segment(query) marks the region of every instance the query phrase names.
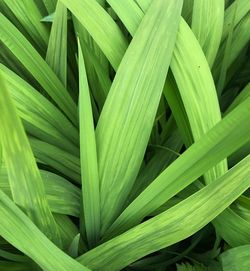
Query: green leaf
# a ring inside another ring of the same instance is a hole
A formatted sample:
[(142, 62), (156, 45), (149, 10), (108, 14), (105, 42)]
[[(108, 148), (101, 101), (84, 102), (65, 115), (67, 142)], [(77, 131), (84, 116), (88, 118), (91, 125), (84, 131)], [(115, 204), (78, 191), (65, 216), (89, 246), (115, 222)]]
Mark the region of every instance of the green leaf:
[(250, 127), (247, 122), (249, 118), (248, 113), (250, 109), (250, 99), (247, 99), (237, 107), (213, 128), (204, 135), (189, 148), (153, 181), (123, 212), (110, 228), (106, 236), (113, 236), (126, 230), (137, 224), (146, 216), (155, 210), (180, 191), (199, 177), (212, 167), (250, 140)]
[(99, 176), (98, 171), (97, 156), (95, 134), (94, 126), (89, 88), (86, 73), (84, 61), (82, 53), (81, 48), (80, 42), (78, 40), (79, 60), (79, 106), (80, 140), (80, 150), (82, 190), (83, 205), (84, 211), (84, 218), (86, 230), (87, 238), (90, 246), (94, 246), (98, 242), (100, 233), (100, 206), (99, 183)]
[(0, 261), (0, 270), (3, 271), (9, 270), (16, 271), (30, 271), (32, 267), (31, 264), (25, 263), (17, 263), (9, 261)]
[(194, 0), (192, 19), (192, 30), (201, 46), (206, 57), (208, 63), (211, 68), (214, 62), (220, 43), (222, 34), (224, 17), (224, 0), (214, 0), (206, 1)]
[(206, 268), (201, 265), (196, 264), (192, 265), (188, 263), (186, 264), (178, 264), (176, 265), (177, 269), (177, 271), (207, 271), (207, 268)]
[[(225, 11), (224, 23), (222, 37), (222, 42), (225, 41), (225, 40), (229, 34), (231, 27), (231, 25), (234, 17), (234, 22), (236, 26), (247, 14), (250, 10), (250, 2), (247, 0), (235, 0)], [(235, 12), (236, 7), (237, 5), (237, 11), (235, 15)]]
[(229, 246), (237, 246), (242, 245), (249, 244), (250, 240), (250, 222), (244, 219), (230, 208), (229, 208), (222, 213), (221, 213), (219, 217), (214, 220), (213, 223), (221, 237), (225, 240), (231, 245)]
[(97, 51), (97, 46), (91, 37), (88, 33), (80, 24), (77, 19), (73, 19), (74, 25), (78, 36), (80, 41), (82, 45), (82, 51), (86, 68), (86, 71), (90, 89), (100, 111), (102, 108), (108, 93), (111, 86), (111, 81), (109, 77), (109, 72), (106, 66), (101, 55), (100, 49)]
[(0, 249), (0, 257), (11, 261), (18, 262), (26, 262), (26, 263), (28, 262), (28, 258), (26, 256), (18, 254), (16, 254)]
[[(118, 0), (120, 1), (114, 0), (107, 0), (107, 1), (115, 12), (116, 12), (118, 16), (124, 24), (132, 36), (136, 32), (137, 28), (137, 25), (139, 25), (141, 20), (139, 19), (144, 15), (142, 11), (139, 6), (138, 6), (134, 0)], [(131, 12), (133, 14), (139, 14), (135, 16), (130, 16)]]
[[(100, 116), (96, 130), (97, 149), (98, 153), (99, 172), (101, 183), (101, 208), (102, 232), (104, 232), (109, 225), (118, 215), (131, 189), (140, 168), (150, 135), (161, 96), (173, 49), (179, 23), (182, 1), (168, 1), (160, 0), (153, 3), (145, 16), (124, 57), (120, 65), (113, 83)], [(163, 41), (165, 46), (161, 47)], [(110, 211), (110, 206), (114, 207)]]
[[(222, 60), (223, 60), (225, 54), (227, 54), (226, 56), (227, 60), (226, 61), (226, 65), (225, 69), (228, 69), (233, 63), (237, 58), (248, 43), (250, 39), (250, 35), (249, 31), (250, 25), (250, 13), (248, 13), (239, 23), (236, 27), (234, 27), (232, 35), (232, 39), (230, 47), (230, 52), (227, 52), (226, 47), (227, 47), (227, 43), (225, 40), (223, 43), (220, 47), (217, 57), (215, 61), (214, 66), (213, 73), (215, 80), (218, 80), (219, 75), (221, 68), (223, 64)], [(235, 24), (233, 20), (230, 24)], [(236, 13), (238, 9), (238, 6), (233, 6), (237, 8)]]
[(44, 89), (52, 98), (73, 123), (76, 124), (76, 106), (69, 94), (55, 74), (48, 65), (42, 58), (29, 42), (18, 30), (4, 15), (0, 14), (0, 25), (5, 25), (0, 30), (0, 39), (16, 57), (34, 77), (38, 82)]
[[(79, 217), (80, 205), (80, 190), (61, 176), (55, 174), (48, 171), (40, 170), (40, 174), (42, 178), (44, 184), (46, 195), (51, 211), (55, 213), (64, 214)], [(0, 189), (6, 193), (7, 195), (11, 197), (11, 193), (10, 186), (8, 179), (8, 175), (6, 167), (3, 165), (0, 169)]]
[(65, 175), (67, 176), (77, 183), (80, 183), (80, 161), (79, 157), (71, 154), (55, 146), (42, 141), (35, 138), (30, 137), (29, 142), (32, 148), (33, 153), (37, 160), (38, 161), (48, 165), (53, 168)]
[(183, 144), (181, 137), (175, 129), (171, 134), (164, 144), (159, 146), (155, 146), (157, 150), (155, 154), (141, 171), (138, 176), (132, 190), (129, 195), (128, 202), (129, 203), (137, 197), (159, 174), (179, 156), (178, 152), (181, 148)]
[(55, 12), (52, 13), (48, 15), (43, 18), (42, 18), (41, 22), (51, 22), (49, 23), (53, 22), (55, 16)]
[[(195, 38), (191, 30), (184, 20), (181, 20), (175, 48), (171, 64), (171, 68), (177, 84), (180, 94), (188, 119), (194, 140), (197, 141), (204, 134), (211, 129), (214, 125), (220, 121), (221, 117), (220, 109), (216, 91), (212, 76), (207, 62), (199, 44)], [(205, 174), (205, 179), (208, 183), (212, 181), (222, 174), (226, 171), (226, 163), (222, 162)], [(195, 50), (195, 55), (193, 54), (193, 50)]]
[(48, 14), (50, 14), (54, 12), (56, 8), (56, 6), (57, 0), (42, 0), (47, 10)]
[[(90, 34), (106, 56), (110, 62), (114, 69), (117, 69), (127, 47), (127, 43), (122, 33), (119, 28), (116, 24), (108, 14), (97, 1), (85, 0), (77, 0), (73, 1), (69, 0), (60, 0), (73, 14)], [(95, 19), (98, 18), (98, 20)]]
[[(0, 235), (6, 239), (6, 240), (28, 256), (38, 264), (43, 269), (47, 271), (53, 271), (57, 270), (64, 271), (72, 270), (77, 271), (88, 271), (89, 269), (78, 263), (62, 251), (51, 242), (28, 218), (1, 190), (0, 193), (0, 215), (2, 219), (0, 225)], [(8, 229), (15, 229), (15, 234), (11, 231)]]
[(72, 241), (72, 243), (70, 245), (68, 253), (71, 257), (76, 258), (78, 255), (79, 246), (80, 238), (80, 234), (77, 234)]
[(188, 198), (170, 209), (161, 214), (154, 217), (111, 240), (86, 253), (78, 258), (80, 262), (95, 270), (119, 270), (140, 258), (184, 239), (193, 234), (210, 222), (226, 208), (246, 190), (250, 185), (250, 156), (249, 156), (221, 177), (216, 180)]
[(171, 109), (171, 111), (175, 120), (180, 131), (181, 136), (184, 143), (187, 147), (191, 145), (193, 142), (193, 137), (187, 115), (177, 86), (173, 76), (172, 72), (169, 72), (167, 79), (164, 86), (163, 93)]
[(182, 12), (182, 16), (188, 24), (189, 25), (191, 25), (192, 21), (192, 16), (193, 8), (194, 0), (184, 0)]
[(67, 8), (59, 1), (58, 1), (51, 29), (48, 47), (46, 57), (46, 61), (61, 81), (66, 88), (67, 80)]
[(3, 0), (3, 1), (13, 13), (16, 18), (17, 18), (19, 22), (22, 27), (22, 29), (19, 28), (20, 32), (23, 28), (26, 31), (31, 38), (32, 41), (41, 52), (45, 52), (45, 50), (47, 46), (49, 38), (49, 34), (48, 30), (40, 21), (42, 17), (41, 10), (39, 10), (34, 1), (26, 0), (21, 1), (9, 0)]
[(141, 9), (145, 12), (146, 12), (150, 5), (152, 1), (153, 0), (135, 0), (135, 1)]
[(222, 93), (225, 86), (226, 79), (228, 67), (229, 67), (229, 60), (232, 48), (233, 33), (234, 33), (235, 20), (237, 12), (237, 5), (236, 6), (235, 4), (234, 15), (231, 22), (230, 23), (231, 27), (229, 28), (229, 32), (226, 40), (225, 43), (224, 55), (221, 64), (221, 68), (218, 80), (217, 87), (218, 96), (220, 97)]
[(32, 135), (51, 144), (53, 144), (73, 154), (78, 155), (79, 151), (77, 145), (79, 144), (78, 139), (79, 135), (77, 130), (67, 118), (63, 115), (61, 111), (30, 85), (13, 72), (0, 63), (0, 70), (5, 78), (12, 98), (18, 111), (18, 115), (22, 118), (26, 131)]
[(58, 226), (63, 240), (63, 245), (62, 249), (63, 251), (67, 251), (72, 241), (72, 240), (78, 233), (79, 232), (77, 227), (76, 226), (71, 220), (68, 216), (59, 214), (54, 214), (54, 216), (56, 220)]
[(250, 83), (248, 83), (244, 88), (234, 100), (232, 103), (228, 108), (225, 113), (226, 114), (230, 112), (249, 97), (250, 97)]
[(228, 271), (247, 271), (249, 270), (250, 262), (250, 245), (244, 245), (246, 246), (241, 246), (230, 249), (220, 255), (220, 259), (222, 264), (223, 270)]
[(15, 203), (19, 205), (42, 231), (52, 240), (60, 246), (61, 241), (56, 224), (51, 212), (46, 198), (44, 185), (39, 172), (30, 146), (26, 135), (20, 120), (17, 114), (4, 81), (0, 73), (0, 87), (1, 91), (0, 100), (0, 126), (1, 130), (0, 135), (1, 142), (3, 149), (4, 160), (8, 171), (9, 181), (12, 195)]

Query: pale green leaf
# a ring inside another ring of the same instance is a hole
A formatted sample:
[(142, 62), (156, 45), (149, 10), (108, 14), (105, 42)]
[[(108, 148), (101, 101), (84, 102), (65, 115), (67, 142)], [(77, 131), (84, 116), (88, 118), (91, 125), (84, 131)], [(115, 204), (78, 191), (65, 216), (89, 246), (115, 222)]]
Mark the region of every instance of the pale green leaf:
[(80, 140), (80, 152), (81, 168), (82, 192), (83, 203), (84, 213), (84, 218), (86, 230), (87, 238), (90, 246), (94, 246), (98, 242), (100, 233), (100, 206), (99, 183), (99, 176), (98, 171), (97, 156), (95, 134), (94, 126), (89, 88), (86, 74), (85, 65), (82, 53), (81, 48), (80, 42), (78, 40), (79, 62), (79, 106)]
[(15, 203), (19, 205), (39, 228), (52, 240), (60, 246), (60, 242), (61, 242), (57, 227), (46, 198), (44, 185), (35, 160), (29, 143), (21, 122), (12, 101), (1, 74), (0, 75), (0, 87), (1, 91), (0, 100), (0, 126), (1, 130), (0, 135), (1, 142), (3, 149), (3, 153), (4, 159), (8, 173), (11, 192)]
[(81, 183), (80, 178), (81, 180), (80, 173), (80, 158), (77, 156), (71, 154), (63, 150), (62, 149), (43, 141), (30, 137), (29, 142), (32, 148), (32, 150), (37, 161), (44, 163), (57, 170), (70, 178), (77, 183)]
[(60, 0), (73, 14), (86, 29), (101, 49), (108, 59), (113, 67), (117, 69), (123, 55), (127, 47), (127, 43), (122, 33), (119, 28), (108, 14), (97, 1), (87, 0), (77, 0), (73, 1), (69, 0)]
[(212, 167), (250, 140), (250, 127), (248, 124), (250, 105), (250, 99), (247, 99), (237, 107), (212, 129), (204, 135), (189, 148), (153, 181), (123, 212), (110, 228), (109, 233), (115, 235), (122, 232), (138, 223), (147, 215), (155, 210), (180, 191), (199, 177)]
[[(80, 205), (80, 190), (61, 176), (55, 174), (48, 171), (40, 170), (40, 173), (44, 184), (46, 195), (51, 211), (55, 213), (65, 214), (73, 216), (79, 217)], [(7, 195), (11, 197), (11, 193), (7, 170), (5, 166), (0, 167), (0, 189), (6, 193)]]
[(18, 114), (22, 119), (27, 132), (36, 137), (72, 153), (78, 155), (79, 152), (78, 147), (78, 131), (67, 118), (63, 115), (61, 111), (57, 108), (30, 85), (13, 72), (0, 63), (0, 69), (7, 82), (8, 88), (12, 98), (18, 111)]
[[(152, 128), (162, 92), (172, 53), (179, 23), (182, 1), (168, 1), (160, 0), (153, 3), (145, 16), (136, 33), (120, 65), (100, 116), (96, 131), (99, 171), (101, 183), (101, 210), (102, 230), (103, 232), (118, 215), (131, 189), (140, 168)], [(162, 42), (166, 43), (164, 47), (161, 46)], [(114, 207), (110, 211), (110, 206)]]
[(52, 70), (39, 54), (32, 46), (29, 42), (18, 30), (4, 15), (0, 14), (0, 25), (5, 25), (0, 30), (0, 39), (16, 57), (34, 77), (44, 89), (53, 99), (58, 105), (74, 124), (76, 124), (76, 106), (74, 102), (65, 88), (58, 78)]
[(161, 214), (154, 217), (111, 240), (84, 254), (78, 258), (80, 262), (95, 270), (117, 270), (121, 269), (140, 258), (184, 239), (193, 234), (203, 227), (212, 220), (226, 208), (250, 186), (250, 156), (249, 156), (221, 177), (180, 203)]
[(192, 21), (192, 30), (196, 37), (199, 43), (202, 48), (207, 60), (210, 67), (212, 67), (215, 58), (220, 44), (222, 33), (223, 28), (224, 12), (224, 0), (212, 0), (206, 1), (194, 0), (193, 8)]
[[(13, 245), (28, 256), (38, 264), (43, 269), (47, 271), (53, 271), (57, 270), (64, 271), (72, 270), (77, 271), (88, 271), (89, 269), (78, 263), (62, 251), (49, 240), (28, 218), (1, 190), (0, 192), (0, 214), (1, 218), (0, 229), (0, 235), (4, 237), (7, 241)], [(13, 228), (15, 229), (15, 234), (8, 229)]]
[(46, 57), (46, 61), (61, 81), (66, 87), (67, 81), (67, 8), (59, 1), (58, 1), (51, 29), (49, 41), (47, 51)]
[[(3, 0), (3, 1), (13, 13), (18, 20), (21, 25), (31, 38), (33, 43), (42, 51), (40, 52), (45, 52), (46, 47), (48, 43), (49, 35), (48, 29), (39, 21), (43, 18), (41, 12), (33, 1), (27, 0), (18, 1), (12, 0)], [(19, 30), (21, 30), (20, 27)]]
[[(138, 5), (136, 4), (134, 0), (118, 0), (120, 1), (114, 0), (106, 0), (117, 14), (120, 19), (124, 22), (124, 24), (130, 33), (133, 35), (137, 29), (137, 25), (141, 24), (140, 23), (140, 18), (144, 15), (142, 11)], [(135, 16), (130, 16), (131, 12), (133, 14), (139, 14)]]

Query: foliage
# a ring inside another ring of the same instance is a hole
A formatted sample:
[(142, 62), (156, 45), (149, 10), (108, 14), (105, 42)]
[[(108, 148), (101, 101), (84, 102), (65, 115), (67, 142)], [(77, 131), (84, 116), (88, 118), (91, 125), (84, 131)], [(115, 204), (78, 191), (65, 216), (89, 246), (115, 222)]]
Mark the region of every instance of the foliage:
[(131, 270), (224, 271), (249, 270), (250, 240), (250, 112), (250, 42), (250, 5), (248, 0), (118, 0), (0, 0), (0, 237), (0, 270), (104, 270)]

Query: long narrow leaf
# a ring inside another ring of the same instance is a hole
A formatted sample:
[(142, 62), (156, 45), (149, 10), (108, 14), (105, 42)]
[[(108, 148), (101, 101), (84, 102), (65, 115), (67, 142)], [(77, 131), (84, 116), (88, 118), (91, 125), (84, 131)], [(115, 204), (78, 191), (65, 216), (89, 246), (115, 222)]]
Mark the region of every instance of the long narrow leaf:
[[(25, 253), (45, 270), (49, 271), (53, 271), (57, 270), (64, 271), (72, 270), (77, 271), (88, 271), (89, 269), (78, 263), (63, 252), (50, 241), (28, 218), (1, 190), (0, 192), (0, 214), (1, 218), (0, 229), (0, 235), (4, 237), (8, 242), (12, 244), (21, 251)], [(15, 229), (15, 234), (8, 229), (13, 228)]]
[(109, 230), (109, 232), (112, 236), (122, 232), (130, 228), (138, 223), (147, 215), (151, 213), (184, 188), (203, 174), (213, 166), (236, 150), (250, 140), (250, 127), (247, 122), (249, 118), (248, 113), (250, 109), (250, 98), (249, 98), (237, 107), (229, 114), (225, 118), (190, 147), (152, 182), (124, 211), (114, 223)]
[(123, 234), (109, 241), (90, 251), (78, 258), (80, 262), (95, 270), (119, 270), (138, 259), (144, 256), (182, 240), (193, 234), (203, 227), (212, 220), (226, 208), (250, 186), (250, 179), (249, 175), (250, 171), (250, 155), (224, 175), (206, 187), (170, 209), (159, 215), (137, 226)]
[[(101, 215), (103, 228), (103, 232), (119, 213), (131, 189), (140, 168), (147, 145), (156, 114), (169, 65), (173, 49), (179, 23), (182, 1), (168, 1), (160, 0), (154, 2), (145, 16), (124, 57), (120, 65), (113, 83), (100, 116), (96, 131), (98, 154), (99, 171), (101, 182)], [(164, 47), (158, 46), (164, 42)], [(112, 211), (109, 206), (113, 206)]]
[(0, 25), (5, 25), (0, 30), (0, 39), (8, 48), (22, 63), (26, 68), (34, 77), (44, 89), (54, 100), (63, 111), (69, 118), (72, 122), (76, 124), (76, 106), (69, 94), (55, 74), (48, 65), (42, 58), (39, 54), (32, 46), (29, 42), (18, 30), (4, 15), (0, 14)]
[(42, 15), (40, 10), (39, 10), (34, 2), (35, 1), (25, 0), (21, 1), (9, 0), (3, 0), (8, 7), (13, 13), (20, 23), (24, 29), (31, 37), (34, 44), (44, 53), (47, 45), (48, 44), (49, 34), (48, 29), (39, 21), (42, 19)]
[(17, 115), (16, 110), (12, 102), (4, 81), (2, 77), (0, 77), (0, 87), (1, 91), (0, 100), (0, 125), (1, 129), (0, 136), (3, 149), (4, 158), (8, 172), (10, 186), (14, 202), (23, 208), (27, 214), (42, 231), (52, 240), (60, 246), (60, 238), (57, 227), (51, 212), (46, 198), (44, 186), (34, 158), (31, 148), (29, 144), (20, 120)]
[(212, 67), (215, 58), (220, 44), (222, 33), (223, 28), (224, 10), (224, 0), (214, 0), (206, 1), (194, 0), (193, 12), (192, 17), (192, 30), (197, 38), (203, 50), (208, 62), (210, 67)]
[(73, 0), (75, 1), (67, 0), (60, 0), (76, 17), (82, 25), (83, 25), (93, 38), (106, 56), (109, 60), (112, 66), (117, 69), (122, 57), (125, 52), (127, 45), (127, 43), (122, 33), (118, 27), (112, 19), (97, 1), (87, 0)]
[(59, 1), (58, 1), (51, 30), (48, 47), (46, 57), (47, 62), (61, 81), (66, 87), (67, 75), (67, 8)]
[(100, 207), (99, 184), (99, 180), (95, 134), (92, 111), (90, 96), (84, 61), (82, 53), (81, 48), (80, 42), (78, 42), (79, 50), (79, 111), (80, 133), (81, 167), (82, 191), (85, 224), (88, 241), (91, 246), (95, 245), (99, 239), (100, 231)]
[[(80, 190), (72, 184), (65, 179), (58, 175), (52, 173), (48, 171), (40, 170), (40, 174), (42, 178), (44, 184), (46, 195), (48, 202), (50, 208), (53, 213), (64, 214), (79, 217), (80, 205)], [(7, 170), (5, 166), (0, 167), (0, 189), (4, 192), (11, 197), (11, 193)]]
[[(137, 25), (141, 24), (140, 23), (140, 17), (144, 16), (143, 15), (143, 13), (139, 6), (136, 4), (134, 0), (118, 0), (120, 1), (114, 0), (107, 0), (107, 1), (117, 14), (119, 17), (124, 23), (129, 32), (133, 35), (137, 29)], [(132, 14), (137, 13), (139, 14), (135, 16), (132, 16), (128, 15), (132, 12)]]
[(27, 132), (34, 136), (49, 143), (53, 144), (72, 153), (77, 155), (79, 151), (77, 147), (78, 143), (78, 130), (73, 125), (62, 113), (62, 112), (30, 85), (13, 72), (0, 63), (0, 69), (5, 79), (12, 98), (18, 111), (19, 115), (25, 123), (24, 124)]

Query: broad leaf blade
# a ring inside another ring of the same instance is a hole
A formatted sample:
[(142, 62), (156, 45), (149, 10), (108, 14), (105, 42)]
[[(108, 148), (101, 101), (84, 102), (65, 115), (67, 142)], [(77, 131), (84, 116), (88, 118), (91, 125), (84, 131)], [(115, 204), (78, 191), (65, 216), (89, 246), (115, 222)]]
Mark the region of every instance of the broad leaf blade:
[[(48, 171), (40, 170), (40, 174), (42, 178), (44, 184), (46, 195), (48, 202), (50, 208), (53, 213), (64, 214), (79, 217), (80, 205), (80, 189), (79, 189), (62, 177), (58, 175), (52, 173)], [(7, 170), (5, 166), (0, 167), (0, 189), (4, 192), (11, 197), (11, 193)]]
[[(53, 271), (57, 270), (66, 271), (70, 270), (79, 271), (88, 271), (89, 269), (78, 263), (62, 251), (51, 242), (28, 218), (1, 190), (0, 193), (0, 215), (2, 219), (0, 225), (0, 235), (6, 239), (10, 243), (23, 252), (33, 260), (45, 270), (49, 271)], [(13, 227), (15, 230), (15, 234), (8, 229)]]
[[(131, 189), (140, 168), (147, 145), (161, 95), (172, 53), (179, 23), (182, 1), (164, 1), (160, 0), (153, 3), (144, 18), (123, 59), (120, 65), (100, 116), (96, 131), (98, 154), (99, 171), (101, 182), (101, 203), (103, 232), (119, 213)], [(164, 41), (165, 46), (161, 46)], [(113, 206), (112, 211), (109, 206)]]
[[(177, 84), (184, 106), (188, 119), (194, 140), (195, 141), (199, 139), (204, 134), (211, 129), (214, 125), (220, 121), (221, 117), (220, 109), (216, 91), (212, 76), (208, 65), (200, 46), (191, 30), (184, 20), (181, 20), (175, 48), (171, 64), (171, 68)], [(224, 161), (216, 166), (216, 168), (207, 173), (205, 177), (208, 182), (210, 182), (221, 174), (223, 174), (226, 170), (226, 165)], [(196, 54), (194, 55), (192, 50), (195, 50)]]
[(244, 245), (246, 246), (241, 246), (230, 249), (220, 255), (220, 259), (222, 264), (223, 270), (230, 271), (247, 271), (249, 270), (250, 262), (250, 245)]
[(143, 218), (151, 213), (184, 188), (203, 174), (213, 166), (236, 150), (250, 140), (250, 127), (248, 124), (250, 105), (250, 97), (237, 107), (212, 129), (204, 135), (195, 143), (189, 148), (165, 170), (131, 203), (114, 223), (109, 230), (109, 231), (112, 236), (122, 232), (130, 228), (140, 222)]
[(97, 1), (85, 0), (73, 0), (75, 1), (67, 0), (60, 0), (72, 13), (86, 29), (101, 49), (108, 59), (113, 67), (117, 69), (124, 53), (127, 47), (127, 43), (122, 33), (119, 28), (105, 10), (101, 6)]
[(27, 214), (42, 231), (51, 239), (60, 246), (60, 238), (57, 227), (51, 212), (46, 198), (44, 186), (39, 172), (30, 146), (20, 120), (17, 115), (16, 110), (12, 102), (2, 77), (0, 77), (0, 86), (1, 90), (0, 101), (1, 114), (0, 115), (0, 125), (1, 129), (0, 136), (3, 149), (4, 158), (8, 172), (10, 186), (14, 202), (23, 208)]
[(53, 99), (73, 123), (76, 124), (76, 106), (69, 94), (53, 71), (51, 69), (29, 42), (18, 30), (4, 15), (0, 14), (0, 25), (5, 25), (0, 30), (0, 39), (8, 48), (22, 63), (25, 67), (34, 77), (44, 89)]
[[(30, 36), (32, 41), (40, 51), (44, 53), (46, 49), (49, 37), (49, 33), (45, 26), (40, 21), (42, 18), (41, 10), (39, 10), (34, 2), (35, 1), (25, 0), (21, 1), (9, 0), (3, 0), (5, 3), (13, 13), (18, 20), (20, 24), (24, 30)], [(21, 30), (20, 28), (19, 26), (19, 30)]]
[(128, 231), (90, 251), (78, 258), (79, 261), (90, 268), (97, 270), (119, 270), (138, 259), (149, 254), (178, 242), (192, 235), (211, 221), (217, 216), (245, 191), (250, 185), (250, 155), (224, 175), (188, 198), (165, 212), (135, 227)]
[(192, 30), (200, 44), (203, 50), (208, 62), (210, 67), (212, 67), (215, 58), (220, 44), (222, 33), (223, 28), (224, 10), (224, 0), (218, 0), (206, 1), (194, 0), (193, 12), (192, 17)]
[(12, 98), (18, 111), (19, 116), (22, 118), (26, 131), (30, 134), (49, 143), (53, 144), (74, 154), (78, 155), (79, 151), (77, 147), (78, 143), (78, 130), (74, 126), (59, 109), (29, 84), (13, 72), (0, 63), (0, 69), (7, 83), (8, 88)]

